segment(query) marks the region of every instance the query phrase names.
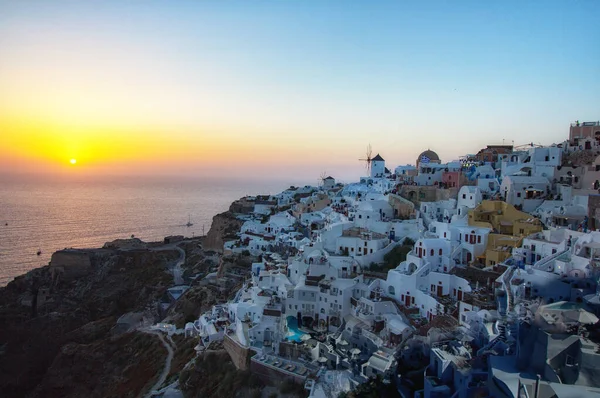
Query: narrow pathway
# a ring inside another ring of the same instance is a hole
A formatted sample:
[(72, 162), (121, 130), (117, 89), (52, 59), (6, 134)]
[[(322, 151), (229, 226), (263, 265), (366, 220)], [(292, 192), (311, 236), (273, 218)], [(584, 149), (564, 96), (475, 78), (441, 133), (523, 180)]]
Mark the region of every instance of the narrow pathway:
[(173, 250), (173, 249), (178, 251), (180, 255), (172, 269), (174, 280), (174, 285), (182, 285), (184, 282), (183, 276), (183, 272), (181, 268), (185, 261), (185, 251), (179, 247), (175, 244), (170, 244), (157, 247), (150, 249), (156, 251)]
[(183, 273), (181, 267), (184, 264), (185, 260), (185, 251), (179, 247), (175, 245), (175, 249), (179, 251), (180, 255), (180, 257), (176, 263), (173, 269), (173, 271), (174, 281), (176, 285), (182, 285), (184, 282), (182, 275)]
[(154, 396), (154, 392), (158, 391), (165, 381), (169, 373), (171, 368), (171, 364), (174, 354), (173, 348), (165, 340), (163, 336), (160, 332), (151, 331), (147, 330), (141, 330), (145, 333), (156, 335), (160, 340), (168, 352), (167, 358), (166, 358), (163, 370), (154, 386), (150, 390), (146, 396), (146, 398), (150, 398)]

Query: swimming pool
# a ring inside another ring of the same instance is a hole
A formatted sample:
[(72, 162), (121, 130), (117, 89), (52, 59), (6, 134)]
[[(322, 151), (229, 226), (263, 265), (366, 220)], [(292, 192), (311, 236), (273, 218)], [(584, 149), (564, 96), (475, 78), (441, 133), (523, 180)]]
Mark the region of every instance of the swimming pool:
[(578, 309), (583, 308), (583, 303), (571, 302), (564, 301), (555, 303), (546, 306), (547, 309), (566, 310), (574, 310)]
[(301, 342), (301, 337), (307, 333), (301, 332), (298, 328), (298, 323), (296, 317), (292, 316), (289, 316), (286, 318), (288, 330), (288, 334), (286, 338), (290, 341)]

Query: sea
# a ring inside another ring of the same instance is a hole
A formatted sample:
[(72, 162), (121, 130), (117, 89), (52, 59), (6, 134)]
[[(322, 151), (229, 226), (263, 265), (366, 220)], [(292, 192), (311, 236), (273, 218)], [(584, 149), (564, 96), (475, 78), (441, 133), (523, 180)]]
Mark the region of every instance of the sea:
[[(95, 248), (115, 239), (134, 236), (145, 241), (159, 241), (170, 235), (198, 236), (208, 232), (214, 215), (227, 210), (232, 201), (247, 195), (276, 194), (291, 186), (291, 181), (214, 178), (197, 179), (170, 177), (166, 178), (117, 178), (103, 181), (61, 180), (44, 181), (39, 179), (33, 180), (15, 178), (4, 180), (0, 183), (0, 287), (6, 285), (15, 277), (35, 268), (46, 265), (55, 251), (66, 248)], [(189, 220), (193, 225), (186, 226)]]

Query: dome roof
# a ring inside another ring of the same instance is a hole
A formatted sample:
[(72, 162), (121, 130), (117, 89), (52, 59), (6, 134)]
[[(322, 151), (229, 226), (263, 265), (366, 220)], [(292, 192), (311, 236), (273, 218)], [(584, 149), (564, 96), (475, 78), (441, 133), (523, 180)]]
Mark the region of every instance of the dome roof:
[(420, 163), (422, 158), (424, 157), (428, 158), (430, 162), (436, 163), (440, 163), (440, 159), (439, 157), (435, 152), (428, 149), (420, 154), (417, 159), (416, 162), (417, 166)]

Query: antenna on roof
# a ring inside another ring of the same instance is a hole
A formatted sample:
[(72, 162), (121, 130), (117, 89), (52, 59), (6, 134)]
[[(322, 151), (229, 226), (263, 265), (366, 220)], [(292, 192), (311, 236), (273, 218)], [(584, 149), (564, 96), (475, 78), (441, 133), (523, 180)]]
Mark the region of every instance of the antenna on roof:
[(358, 160), (360, 161), (364, 161), (366, 162), (366, 166), (367, 172), (370, 172), (372, 159), (371, 154), (372, 156), (372, 149), (370, 143), (367, 147), (366, 154), (366, 158), (362, 158)]

